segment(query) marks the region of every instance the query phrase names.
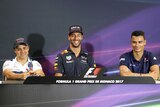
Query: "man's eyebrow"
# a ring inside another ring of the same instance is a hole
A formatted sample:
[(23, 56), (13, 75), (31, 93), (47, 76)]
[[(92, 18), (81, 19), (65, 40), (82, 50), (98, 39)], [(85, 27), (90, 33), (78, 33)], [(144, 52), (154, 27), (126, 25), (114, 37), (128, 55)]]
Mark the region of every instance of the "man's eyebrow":
[(133, 41), (132, 39), (132, 42), (136, 42), (138, 41)]

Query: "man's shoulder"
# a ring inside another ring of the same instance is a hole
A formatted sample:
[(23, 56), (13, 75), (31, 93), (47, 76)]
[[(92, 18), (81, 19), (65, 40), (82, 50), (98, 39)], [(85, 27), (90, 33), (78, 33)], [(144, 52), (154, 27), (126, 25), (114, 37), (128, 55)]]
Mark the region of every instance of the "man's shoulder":
[(92, 52), (89, 52), (83, 49), (81, 49), (81, 54), (88, 55), (86, 56), (91, 56)]
[(70, 52), (66, 49), (62, 51), (59, 55), (65, 55), (69, 53)]
[[(33, 66), (41, 67), (41, 65), (38, 61), (34, 60), (32, 60), (31, 63)], [(30, 63), (29, 61), (28, 64)]]
[(132, 55), (132, 51), (128, 51), (130, 52), (126, 52), (121, 55), (121, 57), (130, 57)]
[(32, 60), (29, 62), (36, 63), (40, 63), (36, 60)]
[(3, 62), (5, 63), (10, 63), (15, 62), (13, 60), (9, 59), (8, 59)]
[(90, 56), (91, 54), (89, 52), (83, 51), (83, 54), (86, 55)]
[(37, 60), (29, 58), (28, 57), (28, 62), (26, 63), (37, 64), (35, 65), (40, 65), (40, 64)]
[(152, 55), (153, 53), (149, 51), (144, 50), (144, 53), (147, 55)]
[(152, 53), (153, 52), (147, 51), (145, 49), (145, 57), (149, 58), (150, 59), (157, 60), (156, 56)]
[(13, 66), (13, 61), (12, 60), (8, 60), (8, 59), (4, 61), (3, 66), (3, 72), (5, 67), (6, 68), (7, 68), (11, 66), (12, 64)]

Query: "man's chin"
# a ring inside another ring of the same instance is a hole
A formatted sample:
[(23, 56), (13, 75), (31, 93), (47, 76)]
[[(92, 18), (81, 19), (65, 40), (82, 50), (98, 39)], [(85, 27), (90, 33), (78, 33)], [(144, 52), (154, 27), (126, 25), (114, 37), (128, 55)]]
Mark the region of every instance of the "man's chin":
[(76, 44), (72, 43), (72, 45), (75, 49), (76, 48), (80, 47), (80, 44)]
[(23, 59), (27, 58), (27, 56), (22, 56), (19, 58)]
[(143, 52), (140, 50), (133, 50), (137, 53)]
[(81, 46), (79, 45), (73, 45), (74, 48), (79, 48)]

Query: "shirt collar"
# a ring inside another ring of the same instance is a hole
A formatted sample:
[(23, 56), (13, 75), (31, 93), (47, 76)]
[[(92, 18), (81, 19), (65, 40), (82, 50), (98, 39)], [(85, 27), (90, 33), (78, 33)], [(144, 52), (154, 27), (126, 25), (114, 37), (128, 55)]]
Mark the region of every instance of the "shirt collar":
[[(80, 55), (85, 54), (85, 52), (81, 47)], [(68, 49), (67, 49), (69, 53), (74, 53), (69, 46)]]
[[(137, 62), (139, 62), (143, 60), (146, 53), (146, 50), (144, 50), (142, 57), (140, 61)], [(137, 61), (134, 56), (133, 53), (133, 49), (131, 52), (133, 60)]]
[[(13, 60), (13, 61), (18, 62), (17, 59), (17, 58), (16, 56)], [(31, 60), (28, 56), (28, 59), (26, 63), (29, 62), (31, 62)]]

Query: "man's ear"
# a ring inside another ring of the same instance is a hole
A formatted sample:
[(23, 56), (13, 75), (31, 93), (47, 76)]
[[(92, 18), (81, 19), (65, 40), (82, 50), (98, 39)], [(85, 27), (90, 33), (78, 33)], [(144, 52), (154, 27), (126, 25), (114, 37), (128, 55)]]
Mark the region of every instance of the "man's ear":
[(16, 47), (14, 50), (14, 53), (16, 53)]
[(68, 40), (70, 40), (70, 35), (68, 35)]
[(84, 37), (82, 34), (82, 39), (83, 41)]
[(144, 42), (145, 42), (144, 45), (148, 44), (147, 43), (146, 39)]
[(30, 46), (28, 46), (28, 50), (30, 50)]

